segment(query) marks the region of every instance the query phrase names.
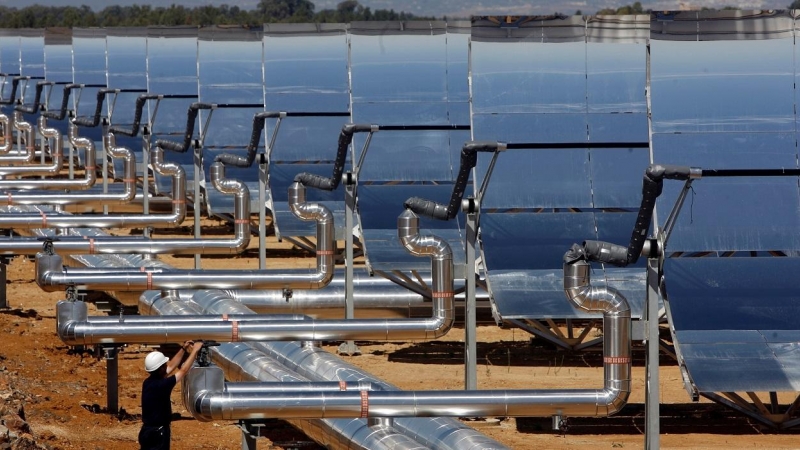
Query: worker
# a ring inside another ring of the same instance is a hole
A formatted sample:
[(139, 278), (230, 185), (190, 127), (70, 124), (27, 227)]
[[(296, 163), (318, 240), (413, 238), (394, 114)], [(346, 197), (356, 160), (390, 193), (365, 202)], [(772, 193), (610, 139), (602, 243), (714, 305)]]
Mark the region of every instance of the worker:
[[(170, 446), (170, 424), (172, 417), (172, 410), (170, 397), (172, 389), (188, 373), (204, 343), (200, 342), (186, 341), (172, 359), (167, 358), (163, 353), (156, 351), (149, 353), (145, 359), (145, 370), (150, 374), (148, 378), (144, 380), (142, 387), (142, 417), (143, 425), (138, 436), (138, 440), (142, 450), (168, 450)], [(189, 353), (182, 365), (181, 361), (186, 353)]]

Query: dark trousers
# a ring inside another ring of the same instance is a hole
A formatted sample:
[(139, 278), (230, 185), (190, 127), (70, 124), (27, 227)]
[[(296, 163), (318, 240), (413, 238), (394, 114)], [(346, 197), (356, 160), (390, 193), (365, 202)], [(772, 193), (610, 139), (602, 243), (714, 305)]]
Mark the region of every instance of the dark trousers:
[(138, 441), (142, 450), (169, 450), (170, 446), (170, 429), (169, 424), (165, 426), (144, 426), (142, 427), (138, 436)]

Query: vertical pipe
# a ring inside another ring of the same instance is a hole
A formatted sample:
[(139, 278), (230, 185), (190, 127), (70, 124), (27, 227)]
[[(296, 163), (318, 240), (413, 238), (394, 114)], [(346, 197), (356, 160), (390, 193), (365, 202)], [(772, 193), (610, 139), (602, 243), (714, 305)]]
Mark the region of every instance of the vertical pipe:
[(658, 300), (659, 296), (658, 287), (659, 272), (658, 268), (659, 260), (655, 258), (648, 258), (647, 267), (647, 290), (645, 310), (646, 320), (646, 373), (645, 396), (645, 450), (656, 450), (660, 448), (660, 405), (659, 342), (659, 311)]
[(258, 168), (259, 180), (258, 205), (259, 215), (259, 270), (266, 270), (266, 182), (268, 170), (268, 161), (266, 153), (260, 155)]
[[(355, 185), (352, 173), (347, 173), (345, 179), (345, 204), (346, 208), (345, 221), (345, 259), (346, 270), (345, 277), (345, 318), (349, 320), (354, 319), (354, 285), (353, 280), (354, 274), (353, 257), (353, 229), (355, 202)], [(360, 350), (356, 345), (354, 341), (346, 341), (339, 346), (339, 354), (354, 355), (361, 354)]]
[[(102, 152), (101, 156), (102, 160), (103, 184), (103, 194), (108, 194), (108, 147), (109, 145), (107, 120), (104, 117), (102, 128)], [(103, 214), (108, 216), (109, 212), (109, 207), (106, 203), (103, 206)]]
[[(195, 239), (201, 239), (201, 207), (202, 209), (201, 200), (200, 180), (202, 168), (202, 151), (201, 147), (192, 145), (194, 165), (194, 174), (193, 181), (194, 185), (193, 189), (194, 195), (194, 209), (193, 213), (194, 221), (194, 235)], [(194, 254), (195, 268), (197, 270), (201, 269), (201, 257), (200, 253)], [(203, 125), (201, 120), (201, 127)]]
[[(149, 213), (149, 202), (150, 186), (149, 175), (150, 153), (150, 125), (144, 125), (142, 132), (142, 165), (143, 187), (143, 214), (148, 215)], [(151, 233), (150, 232), (151, 228), (146, 225), (143, 229), (143, 235), (145, 238), (149, 238)]]
[(476, 312), (476, 282), (475, 278), (476, 270), (476, 256), (475, 252), (477, 223), (477, 213), (472, 209), (467, 213), (466, 228), (466, 274), (465, 329), (465, 390), (477, 390), (477, 385)]

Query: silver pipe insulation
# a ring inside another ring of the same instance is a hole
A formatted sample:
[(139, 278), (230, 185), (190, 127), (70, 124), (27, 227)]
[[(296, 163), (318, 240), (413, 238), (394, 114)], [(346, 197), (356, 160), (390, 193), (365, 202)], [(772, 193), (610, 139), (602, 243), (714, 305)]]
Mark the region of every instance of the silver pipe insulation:
[[(121, 188), (105, 193), (100, 190), (88, 190), (89, 186), (87, 182), (94, 183), (96, 178), (93, 166), (86, 166), (87, 177), (82, 180), (44, 180), (37, 188), (45, 191), (34, 191), (30, 190), (22, 191), (6, 191), (4, 195), (0, 194), (0, 204), (45, 205), (50, 205), (103, 204), (124, 204), (132, 202), (136, 196), (135, 156), (128, 148), (116, 146), (115, 136), (108, 134), (104, 137), (108, 154), (113, 158), (123, 160), (123, 173), (121, 181)], [(61, 192), (56, 195), (51, 191), (54, 189), (72, 189), (71, 185), (65, 188), (66, 181), (73, 184), (77, 181), (83, 186), (75, 192)], [(94, 143), (86, 139), (91, 147), (94, 150)], [(87, 156), (95, 152), (86, 150)], [(94, 165), (94, 160), (86, 162)], [(88, 145), (83, 141), (81, 145)], [(53, 182), (52, 187), (49, 182)]]
[(154, 170), (162, 176), (172, 176), (172, 212), (167, 214), (119, 214), (111, 215), (93, 214), (81, 215), (47, 214), (43, 211), (38, 214), (18, 214), (0, 215), (0, 227), (9, 228), (62, 228), (85, 227), (110, 228), (133, 228), (153, 225), (171, 227), (179, 225), (185, 219), (186, 213), (185, 184), (185, 176), (183, 168), (177, 164), (164, 161), (162, 149), (154, 149), (152, 153), (152, 162)]
[[(171, 254), (175, 255), (188, 254), (239, 254), (249, 245), (251, 236), (249, 219), (250, 215), (249, 191), (245, 184), (235, 180), (225, 179), (224, 165), (215, 163), (211, 166), (210, 177), (215, 188), (224, 194), (234, 194), (234, 234), (233, 238), (213, 239), (154, 238), (141, 236), (130, 236), (120, 237), (114, 236), (80, 237), (60, 236), (52, 244), (54, 252), (74, 254)], [(25, 254), (34, 255), (41, 251), (42, 243), (38, 238), (0, 238), (0, 254)], [(126, 159), (126, 169), (125, 178), (131, 193), (135, 192), (135, 180), (133, 171), (135, 166), (132, 153), (127, 149), (115, 146), (113, 135), (109, 134), (109, 149), (112, 154), (124, 155)], [(87, 269), (83, 272), (72, 270), (72, 275), (100, 274), (93, 269)], [(105, 195), (83, 192), (75, 195), (82, 195), (86, 198)], [(119, 269), (116, 274), (125, 273), (125, 269)], [(38, 195), (54, 196), (50, 193)]]
[(603, 313), (605, 337), (609, 342), (604, 344), (604, 389), (594, 389), (451, 391), (405, 391), (317, 392), (261, 393), (250, 390), (243, 392), (227, 390), (221, 369), (213, 367), (195, 368), (183, 382), (187, 409), (197, 420), (238, 419), (273, 417), (312, 418), (445, 416), (454, 417), (498, 416), (577, 416), (600, 417), (618, 412), (625, 404), (630, 393), (631, 354), (630, 349), (630, 309), (624, 297), (613, 288), (600, 288), (589, 286), (589, 263), (583, 261), (564, 265), (564, 287), (567, 297), (578, 307), (587, 311)]
[(2, 130), (2, 135), (3, 139), (0, 143), (0, 155), (3, 155), (9, 153), (12, 147), (13, 139), (10, 132), (9, 120), (8, 116), (4, 114), (0, 114), (0, 130)]
[[(362, 370), (343, 361), (337, 357), (318, 347), (304, 345), (298, 342), (260, 342), (248, 344), (253, 348), (276, 360), (288, 370), (296, 372), (299, 376), (312, 381), (366, 381), (378, 385), (383, 391), (397, 391), (397, 387), (385, 382)], [(442, 450), (507, 450), (508, 448), (454, 419), (443, 417), (436, 418), (397, 418), (392, 421), (392, 427), (419, 442), (426, 448), (434, 448)], [(224, 293), (211, 291), (199, 291), (192, 297), (192, 303), (199, 305), (204, 313), (229, 313), (244, 314), (253, 312), (237, 302), (225, 297)], [(314, 425), (320, 422), (313, 420), (298, 422), (306, 426), (299, 428), (308, 434), (318, 432)], [(148, 304), (147, 292), (140, 297), (140, 304)], [(341, 423), (342, 419), (324, 420), (324, 423)], [(157, 310), (161, 309), (160, 301), (151, 304)], [(230, 371), (225, 367), (226, 374), (232, 382), (237, 380), (230, 378)], [(364, 419), (350, 419), (354, 425)], [(317, 441), (328, 446), (328, 441)]]
[(30, 123), (23, 121), (21, 113), (15, 111), (14, 114), (13, 128), (15, 129), (24, 136), (25, 144), (25, 148), (23, 152), (19, 153), (14, 153), (10, 150), (8, 154), (0, 154), (0, 163), (32, 163), (35, 157), (34, 138), (33, 127)]
[[(324, 205), (305, 202), (305, 187), (295, 182), (289, 189), (290, 206), (295, 215), (303, 220), (315, 220), (317, 228), (316, 271), (302, 270), (174, 270), (167, 273), (160, 273), (145, 271), (135, 273), (109, 274), (105, 273), (91, 274), (72, 274), (63, 269), (61, 256), (37, 253), (37, 282), (42, 289), (51, 292), (69, 285), (87, 285), (90, 289), (103, 290), (128, 290), (141, 291), (153, 289), (167, 290), (179, 289), (316, 289), (328, 285), (333, 275), (335, 245), (333, 215)], [(160, 149), (153, 155), (162, 153)]]
[(604, 388), (601, 395), (605, 402), (606, 416), (619, 411), (625, 404), (631, 391), (631, 310), (625, 297), (617, 290), (609, 286), (601, 287), (591, 286), (591, 265), (586, 261), (580, 261), (564, 264), (564, 288), (567, 298), (576, 306), (589, 312), (603, 312), (603, 322)]
[[(104, 343), (135, 343), (160, 344), (196, 338), (226, 342), (305, 340), (303, 341), (350, 340), (434, 339), (447, 333), (454, 323), (452, 253), (448, 244), (436, 236), (419, 236), (419, 218), (408, 209), (398, 218), (398, 235), (406, 249), (416, 256), (427, 256), (431, 258), (433, 313), (430, 318), (410, 319), (310, 320), (301, 321), (266, 318), (262, 320), (242, 322), (231, 320), (174, 323), (168, 319), (150, 321), (146, 323), (128, 322), (122, 317), (119, 321), (106, 323), (88, 320), (86, 305), (81, 302), (60, 302), (57, 307), (57, 329), (61, 340), (70, 345), (86, 345)], [(123, 277), (130, 274), (101, 274), (107, 277)], [(158, 273), (168, 278), (173, 272)], [(157, 273), (151, 272), (153, 278)]]
[(84, 157), (86, 162), (85, 171), (85, 177), (82, 179), (56, 179), (58, 180), (44, 179), (0, 180), (0, 188), (5, 189), (19, 189), (23, 190), (42, 189), (58, 189), (85, 190), (93, 186), (96, 181), (96, 167), (94, 166), (96, 158), (96, 151), (94, 141), (84, 137), (77, 136), (78, 128), (75, 124), (70, 123), (68, 127), (68, 139), (73, 147), (79, 149), (84, 149)]
[[(430, 448), (423, 446), (389, 426), (382, 426), (371, 425), (367, 420), (287, 420), (291, 425), (302, 431), (312, 439), (330, 449), (391, 450), (420, 450)], [(275, 381), (283, 384), (292, 383), (310, 383), (307, 379), (285, 368), (273, 358), (245, 343), (223, 343), (219, 346), (211, 348), (212, 358), (215, 363), (224, 370), (228, 379), (238, 381)], [(168, 315), (172, 318), (180, 314), (197, 314), (203, 311), (197, 306), (177, 299), (178, 293), (173, 291), (164, 297), (155, 291), (149, 291), (142, 294), (139, 300), (141, 304), (148, 305), (148, 311), (154, 314)], [(438, 432), (447, 433), (447, 429), (439, 428)]]
[[(39, 132), (43, 139), (52, 142), (50, 149), (51, 162), (46, 164), (32, 164), (13, 166), (0, 166), (0, 177), (11, 175), (38, 175), (42, 176), (55, 175), (59, 173), (63, 166), (63, 141), (59, 130), (47, 126), (47, 120), (45, 116), (39, 116), (37, 123)], [(0, 160), (0, 162), (9, 162), (6, 160)], [(29, 126), (31, 124), (24, 123)]]
[[(0, 188), (7, 189), (23, 189), (27, 190), (36, 189), (59, 189), (82, 190), (88, 189), (94, 185), (96, 181), (96, 167), (94, 166), (96, 158), (96, 151), (94, 141), (77, 135), (78, 127), (71, 122), (68, 127), (68, 138), (71, 145), (77, 149), (84, 149), (84, 157), (86, 162), (85, 171), (85, 177), (81, 179), (35, 180), (34, 179), (14, 180), (0, 180)], [(3, 162), (0, 158), (0, 163)]]

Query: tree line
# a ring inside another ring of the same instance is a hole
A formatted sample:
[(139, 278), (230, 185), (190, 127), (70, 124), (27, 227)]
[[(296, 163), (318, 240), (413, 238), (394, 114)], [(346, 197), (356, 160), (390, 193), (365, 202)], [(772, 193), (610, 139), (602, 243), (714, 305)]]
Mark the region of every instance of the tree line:
[(174, 4), (168, 7), (155, 7), (148, 5), (120, 6), (114, 5), (95, 12), (87, 5), (59, 7), (35, 5), (22, 8), (0, 6), (0, 28), (94, 27), (149, 26), (166, 26), (189, 25), (197, 26), (220, 25), (246, 25), (257, 26), (264, 23), (285, 22), (315, 22), (320, 23), (331, 22), (344, 23), (356, 21), (419, 20), (430, 20), (434, 18), (417, 16), (409, 13), (380, 9), (374, 11), (362, 5), (356, 0), (346, 0), (339, 3), (335, 9), (327, 9), (315, 12), (315, 6), (310, 0), (261, 0), (254, 10), (245, 10), (235, 6), (222, 5), (218, 7), (212, 6), (186, 7)]

